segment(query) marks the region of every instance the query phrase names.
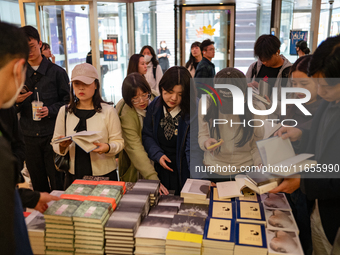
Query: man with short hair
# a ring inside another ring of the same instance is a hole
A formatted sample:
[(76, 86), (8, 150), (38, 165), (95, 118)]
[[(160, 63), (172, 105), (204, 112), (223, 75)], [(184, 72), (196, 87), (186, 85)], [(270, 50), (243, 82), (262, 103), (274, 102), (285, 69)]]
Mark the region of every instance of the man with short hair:
[[(17, 111), (21, 113), (20, 123), (26, 146), (26, 163), (31, 179), (34, 191), (49, 192), (56, 189), (63, 190), (62, 174), (57, 171), (54, 164), (53, 150), (50, 144), (53, 135), (56, 118), (60, 107), (69, 103), (69, 93), (70, 89), (68, 76), (64, 69), (56, 65), (49, 61), (41, 54), (40, 50), (42, 43), (38, 31), (32, 25), (20, 28), (26, 35), (29, 46), (29, 53), (25, 84), (27, 85), (29, 92), (19, 95), (16, 101)], [(32, 106), (31, 104), (33, 100), (43, 102), (43, 107), (38, 111), (36, 116), (41, 118), (40, 122), (32, 119)]]
[[(0, 210), (0, 254), (33, 254), (31, 250), (27, 234), (26, 226), (23, 217), (22, 210), (20, 211), (21, 202), (18, 194), (15, 190), (15, 186), (17, 182), (18, 173), (16, 171), (16, 162), (15, 158), (12, 154), (10, 145), (5, 137), (6, 131), (4, 127), (0, 124), (0, 200), (3, 205), (2, 210)], [(0, 22), (0, 108), (5, 109), (11, 107), (15, 102), (16, 97), (20, 92), (25, 81), (26, 63), (29, 49), (23, 33), (18, 28), (6, 23)], [(17, 240), (20, 240), (20, 247), (15, 248)]]
[[(209, 39), (207, 39), (202, 42), (200, 47), (203, 57), (202, 59), (197, 66), (197, 67), (194, 78), (214, 78), (216, 73), (215, 72), (215, 65), (211, 62), (215, 55), (215, 51), (214, 42)], [(202, 93), (199, 89), (197, 92), (199, 98), (200, 98)]]

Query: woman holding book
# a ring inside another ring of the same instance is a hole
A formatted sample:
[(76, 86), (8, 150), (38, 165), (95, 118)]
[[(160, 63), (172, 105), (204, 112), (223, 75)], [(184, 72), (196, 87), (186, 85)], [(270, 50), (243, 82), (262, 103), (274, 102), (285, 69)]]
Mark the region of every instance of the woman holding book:
[(190, 174), (189, 168), (190, 162), (190, 130), (189, 126), (190, 120), (190, 80), (191, 76), (188, 70), (184, 67), (175, 66), (167, 70), (159, 84), (160, 96), (156, 98), (149, 106), (144, 122), (142, 134), (143, 145), (148, 155), (155, 163), (155, 169), (162, 184), (169, 190), (175, 190), (175, 194), (179, 195), (180, 191)]
[(110, 180), (117, 180), (116, 165), (115, 155), (123, 149), (124, 145), (119, 118), (114, 108), (110, 104), (103, 101), (100, 95), (100, 87), (98, 74), (95, 68), (91, 64), (84, 63), (76, 66), (72, 71), (71, 84), (71, 97), (69, 105), (61, 107), (57, 117), (53, 138), (52, 142), (60, 138), (74, 134), (83, 131), (99, 131), (100, 137), (97, 142), (88, 143), (88, 147), (93, 146), (95, 149), (88, 153), (70, 140), (53, 144), (53, 149), (57, 154), (64, 155), (69, 151), (70, 161), (70, 169), (65, 182), (67, 188), (74, 179), (82, 179), (85, 175), (109, 177)]
[[(151, 180), (159, 180), (159, 179), (153, 165), (148, 157), (147, 153), (146, 153), (142, 143), (142, 130), (144, 117), (146, 116), (148, 105), (156, 96), (145, 79), (140, 73), (135, 72), (130, 74), (124, 79), (122, 87), (122, 94), (123, 98), (118, 103), (116, 107), (121, 123), (123, 138), (125, 142), (125, 148), (119, 153), (119, 173), (121, 181), (132, 182), (136, 182), (140, 177)], [(161, 193), (168, 194), (167, 189), (161, 184)]]
[[(221, 99), (221, 102), (214, 103), (211, 97), (207, 97), (207, 115), (202, 115), (201, 110), (202, 98), (200, 101), (198, 118), (199, 122), (198, 142), (201, 148), (204, 152), (204, 158), (203, 162), (205, 166), (227, 166), (227, 170), (233, 168), (233, 171), (224, 171), (216, 175), (212, 174), (211, 179), (218, 178), (224, 175), (226, 180), (230, 178), (230, 175), (240, 172), (240, 167), (253, 166), (261, 165), (261, 161), (260, 155), (255, 141), (262, 140), (264, 133), (264, 129), (260, 121), (250, 121), (253, 119), (263, 119), (263, 116), (257, 116), (251, 113), (245, 99), (244, 104), (245, 115), (233, 115), (233, 96), (229, 89), (216, 89), (217, 92)], [(247, 98), (247, 83), (244, 74), (236, 68), (225, 68), (216, 74), (214, 82), (217, 84), (231, 84), (241, 89), (245, 98)], [(265, 109), (264, 105), (258, 101), (253, 102), (255, 108), (261, 110)], [(222, 119), (229, 122), (222, 125), (214, 125), (214, 119)], [(212, 146), (219, 141), (223, 142), (217, 146)], [(248, 125), (249, 121), (251, 125)]]

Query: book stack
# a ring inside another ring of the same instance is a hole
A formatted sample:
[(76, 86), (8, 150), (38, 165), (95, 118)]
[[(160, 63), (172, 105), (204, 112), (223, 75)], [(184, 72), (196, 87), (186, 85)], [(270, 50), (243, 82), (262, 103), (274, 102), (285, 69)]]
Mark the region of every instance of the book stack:
[(205, 218), (208, 217), (209, 207), (208, 205), (200, 204), (187, 203), (183, 203), (180, 207), (178, 213), (179, 215), (183, 215), (199, 217)]
[(73, 214), (78, 208), (82, 203), (82, 201), (74, 200), (62, 199), (55, 202), (46, 210), (44, 214), (46, 235), (45, 239), (46, 249), (46, 254), (74, 254), (74, 227), (72, 217)]
[(111, 204), (109, 203), (94, 201), (85, 200), (77, 209), (74, 213), (73, 216), (75, 235), (74, 244), (75, 250), (75, 254), (104, 254), (104, 227), (106, 223), (112, 212)]
[(236, 206), (235, 202), (226, 202), (214, 201), (210, 203), (209, 208), (209, 217), (214, 218), (228, 219), (231, 220), (236, 218)]
[(142, 222), (137, 231), (135, 238), (136, 238), (135, 255), (145, 255), (147, 254), (151, 255), (160, 254), (165, 254), (165, 245), (168, 232), (170, 227), (172, 223), (172, 218), (166, 217), (161, 217), (147, 216)]
[(173, 218), (176, 213), (177, 215), (178, 211), (178, 207), (176, 206), (158, 205), (157, 206), (153, 206), (150, 211), (148, 216), (160, 217)]
[(203, 238), (202, 249), (202, 255), (212, 255), (210, 254), (219, 255), (233, 255), (234, 251), (235, 240), (235, 221), (233, 220), (222, 219), (212, 218), (207, 218), (205, 226), (205, 230)]
[(45, 254), (46, 247), (45, 244), (45, 223), (44, 216), (39, 213), (38, 211), (33, 211), (26, 219), (28, 235), (32, 250), (35, 255)]
[(206, 180), (202, 180), (190, 179), (188, 178), (181, 191), (181, 197), (184, 198), (184, 203), (189, 203), (204, 204), (209, 205), (210, 198), (209, 197), (209, 191), (211, 183), (211, 182)]
[(142, 218), (143, 218), (148, 214), (150, 206), (149, 199), (149, 195), (147, 194), (139, 194), (129, 193), (132, 191), (130, 191), (122, 197), (119, 204), (116, 209), (116, 211), (129, 211), (129, 208), (141, 208), (143, 213), (142, 214)]
[(188, 255), (186, 254), (194, 255), (201, 255), (201, 247), (203, 238), (205, 222), (205, 218), (201, 217), (190, 216), (184, 215), (175, 215), (166, 238), (166, 255)]
[(275, 193), (277, 194), (270, 193), (266, 193), (261, 195), (261, 200), (265, 209), (276, 209), (287, 210), (291, 210), (289, 203), (284, 193)]
[(65, 191), (62, 196), (64, 197), (66, 195), (75, 195), (86, 196), (90, 195), (93, 190), (96, 186), (98, 182), (96, 181), (91, 181), (75, 180)]
[(137, 192), (144, 192), (142, 191), (149, 193), (150, 199), (150, 207), (158, 203), (159, 195), (160, 180), (151, 180), (139, 179), (134, 186), (132, 190), (132, 191)]
[(287, 210), (271, 209), (265, 209), (266, 223), (268, 229), (274, 230), (291, 231), (295, 231), (299, 234), (299, 230), (296, 223), (293, 215), (291, 211)]
[(248, 254), (257, 255), (267, 255), (267, 244), (265, 230), (265, 226), (262, 224), (240, 223), (236, 222), (235, 234), (236, 232), (235, 242), (234, 255), (244, 255)]
[(262, 224), (266, 225), (266, 221), (264, 211), (263, 205), (261, 203), (255, 202), (241, 201), (237, 201), (237, 208), (236, 221), (239, 222), (246, 222), (251, 223)]
[[(268, 255), (288, 254), (293, 255), (304, 255), (301, 245), (298, 234), (296, 231), (290, 231), (276, 230), (266, 229), (267, 240), (268, 246)], [(331, 254), (335, 254), (337, 253), (333, 253)]]
[(178, 196), (162, 195), (159, 200), (158, 205), (163, 206), (177, 206), (179, 209), (180, 205), (184, 202), (184, 199)]
[(135, 244), (134, 237), (138, 227), (139, 227), (142, 217), (143, 212), (143, 208), (129, 208), (125, 212), (126, 207), (122, 209), (117, 209), (110, 217), (105, 226), (105, 252), (107, 255), (116, 254), (133, 254), (134, 246)]
[(93, 190), (87, 198), (87, 200), (100, 201), (101, 198), (104, 198), (103, 202), (109, 202), (112, 206), (112, 210), (114, 210), (118, 204), (122, 196), (123, 192), (122, 186), (109, 185), (105, 185), (99, 184)]

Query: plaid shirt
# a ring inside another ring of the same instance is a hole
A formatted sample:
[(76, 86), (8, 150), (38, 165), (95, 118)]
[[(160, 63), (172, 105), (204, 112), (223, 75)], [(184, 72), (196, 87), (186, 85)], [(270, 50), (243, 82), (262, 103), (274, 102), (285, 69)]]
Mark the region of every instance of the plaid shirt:
[(204, 57), (202, 59), (197, 66), (194, 78), (214, 78), (215, 74), (215, 65), (210, 61)]

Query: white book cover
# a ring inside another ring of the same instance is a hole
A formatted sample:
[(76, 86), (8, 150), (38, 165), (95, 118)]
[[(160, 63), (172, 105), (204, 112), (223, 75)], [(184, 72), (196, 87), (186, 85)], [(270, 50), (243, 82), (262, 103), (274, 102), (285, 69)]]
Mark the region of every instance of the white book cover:
[(276, 230), (291, 231), (295, 231), (299, 234), (299, 230), (297, 226), (296, 222), (292, 213), (292, 211), (283, 210), (275, 209), (265, 209), (265, 215), (268, 229)]
[(263, 204), (265, 209), (274, 209), (287, 210), (291, 210), (289, 203), (284, 193), (275, 193), (277, 194), (270, 193), (266, 193), (261, 195), (261, 200)]
[(199, 196), (200, 197), (203, 199), (206, 199), (208, 194), (211, 183), (210, 181), (204, 180), (192, 179), (188, 178), (181, 191), (181, 197)]
[(288, 231), (276, 230), (266, 229), (267, 242), (268, 246), (268, 255), (280, 254), (289, 255), (302, 255), (304, 254), (300, 243), (298, 233), (294, 231)]

